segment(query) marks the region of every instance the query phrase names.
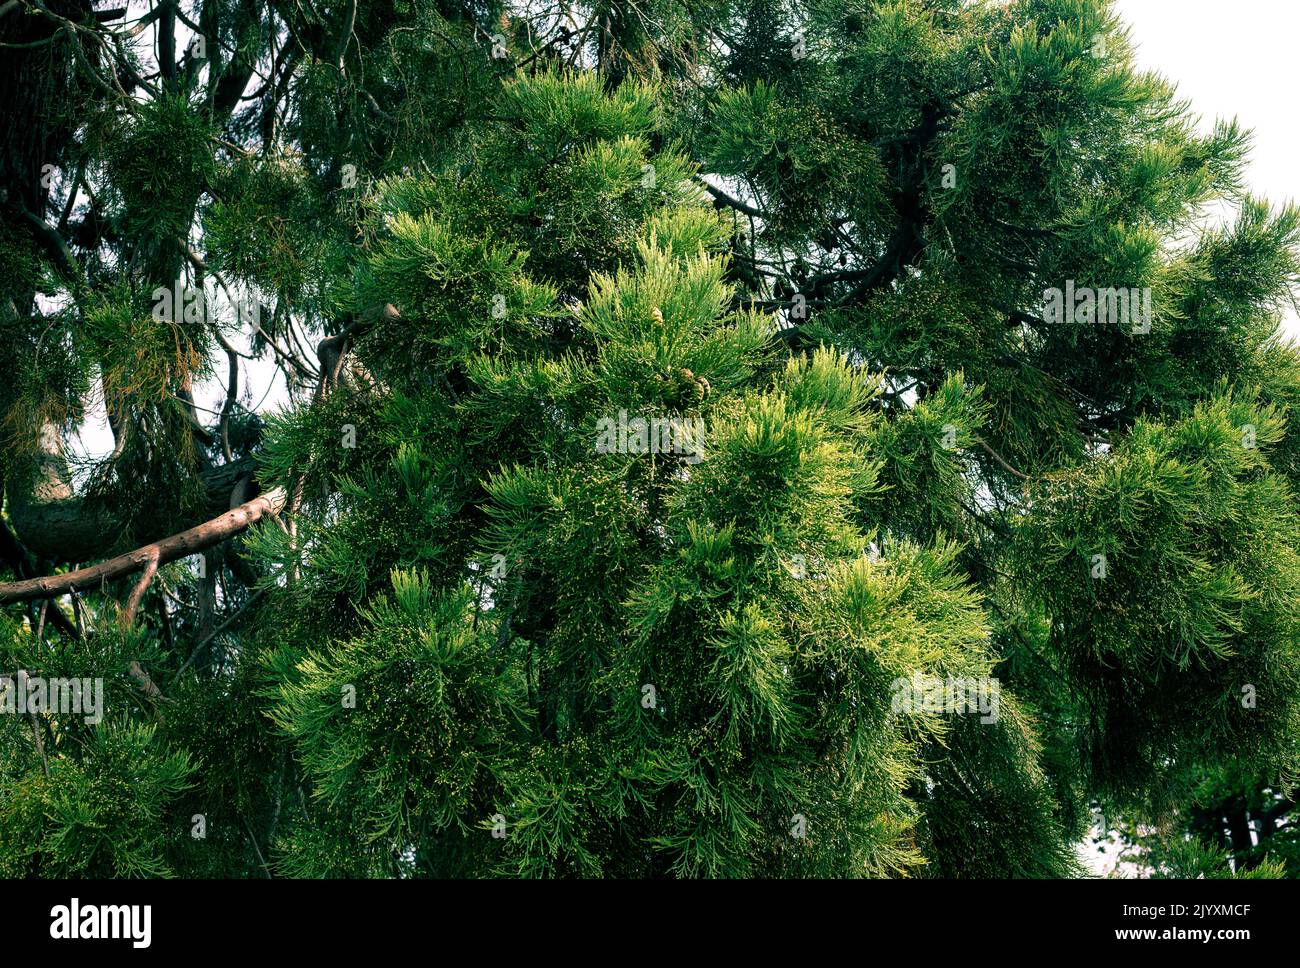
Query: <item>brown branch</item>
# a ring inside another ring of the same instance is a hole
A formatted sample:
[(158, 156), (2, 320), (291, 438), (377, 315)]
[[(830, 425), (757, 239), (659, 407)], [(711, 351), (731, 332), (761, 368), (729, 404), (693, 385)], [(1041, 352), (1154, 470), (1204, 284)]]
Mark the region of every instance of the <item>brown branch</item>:
[(1011, 465), (1004, 459), (986, 442), (981, 438), (976, 437), (975, 440), (987, 453), (991, 455), (1000, 466), (1017, 477), (1026, 481), (1033, 481), (1038, 479), (1020, 471)]
[(820, 296), (829, 285), (844, 282), (857, 282), (855, 287), (842, 300), (851, 303), (872, 292), (886, 288), (917, 263), (925, 248), (924, 231), (932, 216), (925, 206), (927, 159), (939, 134), (946, 129), (940, 122), (951, 112), (935, 100), (922, 107), (921, 120), (905, 141), (899, 160), (899, 187), (892, 200), (899, 220), (881, 256), (871, 267), (828, 273), (809, 282), (803, 289), (811, 296)]
[(228, 463), (234, 463), (234, 456), (230, 441), (229, 425), (231, 413), (237, 401), (239, 374), (239, 356), (233, 348), (227, 347), (226, 352), (228, 359), (228, 373), (227, 392), (220, 416), (219, 427), (223, 455)]
[(157, 571), (159, 562), (159, 553), (156, 547), (150, 549), (145, 558), (144, 568), (140, 577), (131, 591), (127, 604), (120, 617), (120, 623), (122, 627), (127, 628), (133, 623), (134, 617), (149, 585)]
[(24, 207), (19, 207), (18, 212), (27, 222), (33, 230), (39, 241), (52, 257), (59, 272), (67, 282), (76, 285), (82, 280), (81, 267), (64, 238), (51, 226)]
[(282, 488), (276, 488), (202, 524), (94, 566), (58, 575), (0, 584), (0, 604), (56, 597), (73, 591), (97, 588), (104, 582), (132, 574), (142, 568), (153, 569), (204, 550), (239, 534), (264, 517), (277, 514), (284, 506), (286, 495)]
[(121, 35), (128, 39), (137, 36), (166, 11), (175, 4), (176, 0), (162, 0), (153, 9), (145, 14), (129, 29)]
[(345, 74), (345, 60), (346, 52), (354, 31), (357, 12), (357, 5), (356, 0), (350, 0), (342, 30), (334, 51), (334, 60), (340, 72)]
[(138, 660), (132, 660), (128, 668), (128, 673), (140, 686), (142, 691), (152, 699), (165, 699), (160, 690), (142, 666)]
[(749, 216), (764, 219), (771, 218), (767, 213), (736, 198), (725, 191), (711, 184), (701, 177), (695, 176), (692, 180), (702, 187), (719, 203)]
[[(48, 779), (49, 773), (49, 764), (44, 745), (40, 720), (36, 712), (29, 709), (28, 714), (31, 726), (34, 745), (41, 759), (44, 774)], [(25, 682), (29, 678), (25, 669), (19, 669), (17, 675), (20, 690), (25, 691)]]

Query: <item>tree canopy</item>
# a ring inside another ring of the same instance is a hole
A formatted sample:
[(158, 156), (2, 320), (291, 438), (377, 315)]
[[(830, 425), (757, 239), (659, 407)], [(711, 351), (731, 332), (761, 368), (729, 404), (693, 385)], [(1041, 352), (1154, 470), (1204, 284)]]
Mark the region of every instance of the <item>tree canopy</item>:
[[(1204, 125), (1167, 79), (1136, 68), (1129, 33), (1104, 0), (604, 0), (578, 4), (385, 0), (161, 0), (110, 7), (87, 0), (0, 1), (0, 323), (6, 349), (0, 404), (0, 872), (7, 876), (422, 877), (1072, 877), (1088, 836), (1121, 838), (1134, 869), (1160, 876), (1294, 876), (1300, 872), (1291, 784), (1300, 747), (1300, 355), (1278, 328), (1300, 280), (1300, 212), (1246, 192), (1249, 134), (1231, 119)], [(88, 453), (77, 434), (102, 418), (112, 443)]]

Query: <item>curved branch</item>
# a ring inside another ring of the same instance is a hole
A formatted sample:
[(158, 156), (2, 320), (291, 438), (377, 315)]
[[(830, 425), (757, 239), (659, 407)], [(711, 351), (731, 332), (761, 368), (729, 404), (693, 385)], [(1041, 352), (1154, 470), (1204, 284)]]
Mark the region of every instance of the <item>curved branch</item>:
[(139, 579), (131, 591), (127, 604), (121, 615), (121, 624), (125, 629), (130, 627), (148, 586), (157, 572), (160, 556), (156, 547), (147, 552), (144, 562), (144, 569)]
[(725, 191), (713, 185), (700, 176), (694, 176), (692, 180), (702, 187), (719, 203), (747, 215), (757, 218), (768, 219), (769, 215), (763, 211), (732, 196)]
[(1022, 472), (1011, 465), (1003, 458), (985, 441), (981, 438), (975, 437), (976, 442), (1004, 469), (1019, 478), (1026, 481), (1034, 481), (1038, 479), (1033, 476), (1029, 475)]
[(96, 565), (63, 574), (9, 583), (0, 585), (0, 604), (55, 597), (77, 590), (92, 589), (107, 581), (123, 577), (143, 569), (156, 568), (213, 546), (239, 534), (264, 517), (277, 514), (284, 506), (286, 494), (283, 488), (276, 488), (255, 498), (224, 514), (187, 530)]
[(82, 274), (80, 265), (67, 243), (57, 230), (23, 206), (19, 206), (18, 211), (34, 231), (41, 243), (52, 257), (59, 272), (67, 282), (74, 285), (82, 281)]

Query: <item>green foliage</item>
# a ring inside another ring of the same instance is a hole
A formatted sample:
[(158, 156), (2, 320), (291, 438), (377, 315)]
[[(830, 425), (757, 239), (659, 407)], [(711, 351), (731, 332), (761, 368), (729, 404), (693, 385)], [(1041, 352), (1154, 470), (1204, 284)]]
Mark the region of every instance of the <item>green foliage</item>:
[(321, 256), (331, 223), (318, 215), (319, 203), (312, 195), (310, 181), (300, 159), (283, 157), (268, 159), (240, 158), (217, 178), (218, 200), (204, 214), (204, 236), (213, 265), (265, 291), (299, 301), (308, 287), (324, 276)]
[(116, 132), (104, 151), (108, 182), (120, 203), (123, 229), (155, 243), (187, 236), (194, 216), (194, 200), (215, 174), (209, 138), (214, 137), (203, 112), (186, 98), (177, 96), (155, 99), (140, 107)]
[[(280, 698), (269, 717), (292, 739), (322, 810), (345, 821), (349, 837), (365, 844), (403, 845), (442, 841), (458, 842), (452, 853), (468, 851), (473, 826), (490, 802), (495, 782), (520, 735), (524, 717), (520, 702), (523, 684), (494, 662), (489, 634), (476, 634), (467, 608), (468, 594), (435, 597), (426, 577), (414, 572), (393, 572), (392, 598), (380, 597), (367, 609), (363, 637), (299, 659), (279, 689)], [(285, 863), (302, 873), (328, 874), (316, 847), (296, 844), (292, 832)], [(282, 667), (287, 657), (273, 655), (269, 661)], [(394, 863), (398, 860), (391, 851), (380, 851)]]
[(1218, 762), (1228, 749), (1236, 760), (1292, 767), (1289, 738), (1296, 730), (1300, 659), (1290, 644), (1296, 632), (1296, 519), (1290, 487), (1267, 467), (1267, 448), (1283, 434), (1277, 412), (1223, 394), (1200, 405), (1171, 427), (1141, 420), (1120, 447), (1072, 477), (1047, 484), (1026, 524), (1023, 553), (1037, 571), (1034, 592), (1056, 618), (1047, 649), (1072, 686), (1072, 699), (1090, 711), (1080, 734), (1095, 782), (1119, 792), (1145, 791), (1171, 762), (1183, 768)]
[(1280, 863), (1267, 860), (1252, 868), (1233, 871), (1228, 868), (1225, 855), (1202, 842), (1190, 838), (1160, 843), (1158, 849), (1152, 851), (1148, 860), (1152, 867), (1152, 878), (1159, 879), (1275, 879), (1285, 876), (1284, 868)]
[(7, 877), (168, 877), (177, 873), (163, 860), (169, 845), (181, 832), (181, 819), (173, 809), (196, 767), (185, 753), (168, 751), (158, 743), (152, 726), (108, 721), (90, 732), (86, 748), (78, 758), (53, 757), (47, 774), (31, 773), (19, 784), (6, 784), (0, 799), (0, 828), (6, 848), (0, 868)]
[[(0, 673), (103, 678), (108, 716), (97, 725), (60, 710), (0, 718), (0, 872), (10, 876), (577, 877), (1071, 877), (1099, 812), (1132, 849), (1122, 862), (1154, 876), (1296, 876), (1295, 738), (1300, 730), (1300, 355), (1277, 332), (1300, 278), (1300, 211), (1245, 194), (1248, 135), (1233, 119), (1202, 127), (1165, 79), (1136, 70), (1127, 31), (1101, 0), (650, 1), (634, 8), (597, 2), (586, 27), (506, 4), (357, 4), (338, 38), (333, 10), (212, 4), (208, 65), (182, 54), (167, 72), (103, 47), (115, 74), (69, 59), (76, 94), (42, 146), (60, 173), (39, 205), (27, 187), (0, 202), (0, 330), (12, 352), (0, 394), (6, 580), (51, 570), (19, 542), (97, 531), (94, 558), (191, 527), (261, 492), (285, 508), (244, 533), (150, 576), (133, 619), (123, 611), (138, 575), (0, 614)], [(1149, 291), (1149, 326), (1043, 313), (1050, 290)], [(157, 287), (257, 297), (260, 322), (154, 306)], [(58, 442), (105, 404), (115, 452), (82, 464)], [(994, 687), (994, 710), (900, 702), (974, 685)], [(243, 380), (213, 414), (189, 405), (197, 381), (231, 378)], [(264, 409), (248, 379), (275, 366), (277, 405)], [(45, 162), (15, 150), (12, 167), (36, 178)]]

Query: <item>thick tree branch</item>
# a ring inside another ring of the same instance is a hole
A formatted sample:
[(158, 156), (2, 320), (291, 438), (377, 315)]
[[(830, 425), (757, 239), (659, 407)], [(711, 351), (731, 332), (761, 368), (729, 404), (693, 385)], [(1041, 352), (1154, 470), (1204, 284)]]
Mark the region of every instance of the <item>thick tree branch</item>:
[(768, 214), (732, 196), (723, 190), (714, 186), (702, 178), (697, 176), (693, 180), (702, 187), (719, 203), (752, 217), (765, 219), (769, 218)]
[(59, 575), (9, 583), (0, 585), (0, 604), (55, 597), (77, 590), (93, 589), (108, 581), (123, 577), (144, 568), (155, 568), (194, 554), (239, 534), (264, 517), (278, 513), (285, 504), (286, 494), (282, 488), (276, 488), (198, 526), (93, 566)]
[(932, 101), (923, 108), (920, 122), (903, 144), (898, 161), (898, 188), (892, 201), (899, 219), (882, 254), (873, 265), (864, 268), (828, 273), (813, 280), (803, 288), (810, 296), (821, 296), (830, 285), (845, 282), (856, 282), (857, 286), (844, 297), (844, 301), (853, 302), (867, 294), (887, 287), (918, 261), (925, 248), (924, 231), (932, 216), (925, 206), (927, 159), (937, 137), (943, 129), (941, 121), (949, 112), (938, 101)]
[[(17, 538), (37, 558), (59, 563), (83, 562), (99, 558), (112, 551), (119, 533), (110, 515), (102, 511), (96, 512), (83, 497), (60, 493), (31, 495), (21, 481), (10, 479), (8, 487), (10, 520)], [(232, 490), (253, 471), (256, 462), (251, 458), (242, 458), (233, 462), (204, 469), (199, 475), (207, 497), (205, 515), (214, 516), (229, 509)], [(141, 537), (162, 538), (166, 534), (146, 534)]]
[(80, 265), (62, 236), (52, 227), (24, 207), (20, 207), (19, 212), (32, 228), (40, 242), (51, 256), (58, 270), (65, 280), (74, 285), (80, 282), (82, 278)]
[(157, 572), (160, 554), (155, 547), (146, 554), (144, 561), (144, 568), (139, 579), (131, 591), (127, 604), (121, 615), (120, 623), (125, 629), (133, 623), (136, 612), (150, 583)]

